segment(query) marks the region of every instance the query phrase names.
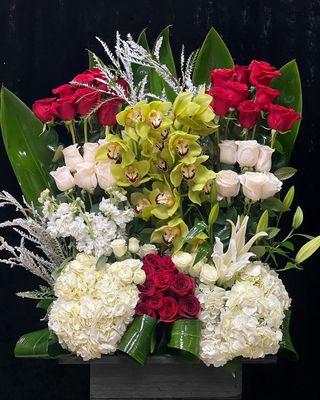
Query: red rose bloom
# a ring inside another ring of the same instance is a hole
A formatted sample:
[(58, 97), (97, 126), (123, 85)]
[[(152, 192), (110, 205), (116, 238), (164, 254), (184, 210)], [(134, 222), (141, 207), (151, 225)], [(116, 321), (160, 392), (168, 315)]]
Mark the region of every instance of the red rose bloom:
[(73, 78), (74, 83), (75, 82), (89, 84), (93, 85), (96, 78), (95, 73), (94, 73), (90, 70), (88, 70), (84, 72), (80, 74), (79, 74)]
[(237, 82), (229, 81), (227, 84), (227, 88), (230, 94), (230, 97), (231, 107), (235, 107), (241, 102), (247, 99), (249, 95), (249, 91), (247, 85)]
[(260, 85), (256, 87), (258, 88), (257, 89), (255, 97), (255, 102), (259, 107), (262, 110), (267, 110), (268, 106), (272, 103), (273, 103), (276, 98), (281, 94), (278, 90), (270, 88), (271, 87), (265, 86)]
[(142, 268), (145, 272), (147, 277), (151, 277), (155, 272), (155, 268), (150, 264), (148, 263), (144, 263)]
[(76, 106), (75, 102), (76, 100), (75, 95), (70, 95), (57, 99), (57, 100), (53, 105), (53, 109), (55, 114), (63, 121), (69, 121), (75, 119), (76, 115)]
[(200, 305), (199, 301), (193, 294), (189, 294), (179, 299), (179, 315), (183, 318), (196, 318), (200, 311)]
[(270, 128), (282, 132), (290, 130), (294, 123), (302, 118), (295, 110), (291, 108), (287, 108), (283, 106), (271, 104), (268, 108), (269, 112), (268, 119), (268, 123)]
[(228, 90), (221, 87), (215, 87), (211, 89), (210, 89), (207, 93), (212, 96), (213, 100), (212, 99), (211, 105), (214, 111), (217, 115), (223, 116), (227, 114), (231, 106), (230, 93)]
[(151, 277), (147, 277), (146, 280), (143, 285), (139, 285), (139, 290), (143, 295), (148, 296), (152, 296), (155, 292), (156, 289), (155, 286), (153, 279)]
[(161, 292), (157, 292), (159, 293), (156, 293), (152, 296), (147, 298), (146, 300), (146, 304), (149, 309), (156, 310), (162, 307), (163, 303), (163, 295)]
[(239, 119), (240, 123), (243, 128), (249, 129), (256, 125), (259, 119), (260, 114), (260, 110), (258, 106), (252, 101), (251, 100), (247, 100), (239, 104), (238, 109)]
[(171, 272), (165, 271), (158, 271), (160, 272), (156, 272), (152, 277), (152, 279), (156, 288), (160, 291), (164, 291), (168, 289), (170, 286), (173, 278), (173, 274)]
[(181, 297), (186, 295), (194, 291), (195, 283), (193, 279), (182, 273), (177, 273), (174, 277), (171, 284), (171, 288), (172, 290), (177, 296)]
[(226, 87), (228, 81), (232, 79), (234, 75), (234, 71), (231, 69), (216, 69), (211, 71), (210, 72), (211, 82), (212, 86), (217, 87)]
[(174, 322), (177, 320), (178, 314), (178, 304), (176, 300), (173, 297), (169, 296), (165, 296), (163, 299), (163, 304), (159, 310), (159, 314), (160, 318), (163, 322), (170, 323)]
[(161, 270), (172, 272), (177, 272), (175, 265), (170, 257), (161, 257), (160, 265), (159, 266)]
[(76, 91), (76, 95), (77, 101), (76, 100), (77, 112), (82, 116), (86, 116), (97, 104), (100, 100), (101, 98), (101, 93), (95, 90), (88, 88), (83, 87), (85, 88), (80, 88)]
[(152, 254), (148, 254), (143, 258), (143, 262), (144, 264), (148, 264), (152, 266), (153, 266), (154, 269), (158, 270), (160, 266), (162, 257), (156, 254), (154, 254), (150, 253)]
[(249, 83), (249, 71), (248, 66), (241, 66), (235, 65), (234, 69), (235, 77), (235, 81), (241, 83), (248, 85)]
[(61, 98), (62, 97), (69, 96), (74, 94), (74, 88), (72, 85), (68, 84), (64, 84), (54, 89), (52, 89), (52, 93), (56, 95)]
[(250, 83), (255, 86), (259, 85), (263, 85), (268, 86), (274, 78), (281, 76), (281, 75), (280, 71), (276, 70), (277, 69), (269, 64), (269, 63), (262, 61), (253, 60), (249, 66), (250, 75), (249, 78)]
[(156, 313), (145, 304), (146, 303), (140, 302), (142, 303), (138, 303), (135, 309), (135, 315), (138, 316), (148, 315), (155, 319), (157, 319), (157, 317)]
[(123, 102), (117, 99), (112, 99), (107, 101), (101, 106), (97, 112), (97, 117), (100, 124), (104, 126), (111, 126), (115, 124), (116, 122), (116, 115), (119, 111), (120, 106)]
[(54, 114), (52, 109), (52, 105), (55, 101), (57, 99), (53, 98), (44, 98), (46, 99), (42, 99), (35, 101), (32, 107), (32, 111), (36, 116), (39, 119), (43, 122), (48, 122), (54, 119)]

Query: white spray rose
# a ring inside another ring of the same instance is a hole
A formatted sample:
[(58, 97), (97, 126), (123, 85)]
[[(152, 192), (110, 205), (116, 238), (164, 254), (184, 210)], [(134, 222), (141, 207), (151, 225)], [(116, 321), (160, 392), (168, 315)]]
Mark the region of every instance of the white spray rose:
[(193, 265), (189, 268), (189, 275), (193, 277), (199, 277), (201, 272), (201, 270), (204, 264), (206, 264), (202, 260), (197, 263)]
[(258, 160), (259, 156), (260, 146), (257, 142), (256, 140), (249, 140), (245, 141), (238, 141), (234, 142), (238, 145), (237, 160), (238, 164), (239, 162), (240, 167), (254, 167)]
[(129, 252), (133, 253), (137, 253), (138, 252), (140, 248), (139, 242), (140, 241), (136, 238), (133, 237), (129, 239), (128, 248)]
[(146, 276), (145, 271), (141, 269), (137, 269), (134, 273), (133, 278), (133, 282), (137, 285), (141, 285), (145, 282), (146, 278)]
[(70, 171), (72, 171), (72, 172), (76, 170), (77, 165), (83, 163), (83, 158), (79, 152), (78, 145), (74, 144), (69, 146), (62, 150), (63, 153), (66, 166), (69, 167)]
[(216, 268), (212, 265), (208, 264), (204, 264), (201, 268), (200, 275), (200, 281), (206, 284), (214, 284), (218, 279), (218, 274)]
[(86, 162), (81, 162), (83, 163), (77, 165), (76, 170), (77, 171), (74, 176), (75, 182), (77, 186), (83, 189), (88, 190), (94, 189), (97, 185), (97, 179), (96, 177), (94, 163)]
[(108, 161), (104, 162), (101, 162), (97, 163), (96, 169), (96, 173), (98, 181), (98, 183), (101, 189), (105, 190), (109, 188), (114, 185), (115, 181), (115, 180), (111, 172), (111, 167), (112, 163)]
[(173, 255), (172, 258), (173, 263), (174, 263), (179, 271), (184, 272), (188, 272), (189, 268), (192, 266), (194, 257), (189, 253), (181, 251), (179, 251)]
[(237, 161), (237, 151), (238, 147), (235, 141), (233, 140), (224, 140), (219, 144), (220, 152), (220, 162), (223, 163), (231, 165), (235, 164)]
[(270, 146), (265, 146), (261, 145), (260, 148), (259, 157), (257, 162), (255, 165), (255, 170), (261, 172), (269, 172), (271, 168), (272, 164), (272, 155), (275, 150), (269, 147)]
[(256, 201), (274, 196), (278, 192), (280, 191), (282, 186), (282, 182), (271, 173), (247, 172), (239, 177), (242, 185), (243, 194), (249, 199), (253, 201)]
[(151, 244), (144, 244), (144, 245), (140, 247), (138, 254), (141, 258), (142, 258), (148, 254), (157, 254), (157, 247), (155, 245)]
[(57, 168), (57, 170), (50, 172), (50, 174), (54, 179), (58, 189), (61, 191), (66, 191), (74, 187), (75, 186), (75, 182), (73, 177), (68, 167), (65, 166)]
[(222, 170), (217, 173), (216, 179), (216, 183), (218, 194), (223, 197), (232, 197), (236, 196), (239, 192), (240, 185), (239, 178), (237, 173), (231, 170)]
[(114, 255), (118, 258), (122, 257), (127, 251), (127, 247), (126, 242), (124, 239), (115, 239), (110, 244), (113, 251)]
[(118, 274), (119, 278), (126, 284), (130, 284), (133, 280), (134, 279), (133, 274), (133, 270), (127, 265), (125, 265), (120, 268), (119, 267)]
[(89, 162), (94, 162), (96, 153), (99, 146), (99, 144), (97, 143), (91, 143), (87, 142), (89, 143), (85, 143), (83, 147), (83, 152), (84, 150), (83, 157), (84, 161)]

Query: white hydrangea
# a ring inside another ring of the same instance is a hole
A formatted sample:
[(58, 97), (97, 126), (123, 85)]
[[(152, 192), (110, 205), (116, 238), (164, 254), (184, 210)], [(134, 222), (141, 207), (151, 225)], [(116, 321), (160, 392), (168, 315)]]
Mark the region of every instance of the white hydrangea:
[(108, 354), (116, 351), (117, 345), (133, 318), (135, 307), (138, 301), (139, 292), (135, 282), (142, 284), (145, 279), (145, 272), (141, 269), (142, 261), (135, 259), (129, 259), (111, 264), (107, 264), (100, 270), (96, 269), (97, 258), (80, 252), (74, 260), (67, 264), (57, 279), (54, 289), (57, 299), (53, 304), (49, 314), (48, 326), (57, 336), (61, 345), (65, 348), (81, 357), (86, 361), (95, 358), (100, 358), (102, 354)]
[(268, 354), (276, 354), (279, 348), (279, 344), (282, 338), (281, 326), (285, 315), (284, 311), (290, 307), (290, 300), (283, 284), (275, 271), (271, 270), (268, 265), (257, 263), (251, 263), (245, 266), (238, 275), (237, 279), (231, 289), (226, 289), (212, 285), (207, 285), (200, 283), (197, 289), (197, 296), (201, 305), (201, 312), (199, 318), (203, 323), (202, 333), (200, 345), (200, 357), (206, 365), (222, 366), (234, 358), (240, 356), (248, 358), (260, 358)]

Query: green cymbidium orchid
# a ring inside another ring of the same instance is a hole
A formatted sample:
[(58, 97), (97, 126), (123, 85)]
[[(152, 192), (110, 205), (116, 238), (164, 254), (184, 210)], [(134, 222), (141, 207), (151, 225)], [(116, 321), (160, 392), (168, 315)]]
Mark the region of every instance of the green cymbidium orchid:
[(116, 164), (111, 166), (111, 171), (113, 176), (116, 180), (117, 185), (126, 187), (127, 186), (134, 186), (136, 187), (152, 179), (147, 175), (150, 169), (150, 162), (147, 160), (143, 160), (141, 161), (135, 161), (129, 165), (125, 166), (126, 165)]
[(98, 161), (103, 161), (110, 160), (116, 162), (120, 159), (123, 166), (128, 165), (132, 163), (135, 159), (135, 154), (132, 148), (130, 141), (126, 142), (116, 135), (108, 134), (106, 140), (107, 138), (107, 143), (100, 146), (96, 153), (95, 159)]
[(131, 194), (131, 204), (137, 215), (145, 220), (148, 220), (151, 216), (151, 212), (154, 207), (155, 206), (151, 204), (151, 202), (149, 198), (151, 193), (148, 189), (144, 188), (142, 192), (136, 192)]
[(197, 157), (186, 157), (181, 160), (179, 164), (174, 167), (170, 174), (170, 179), (174, 187), (180, 187), (182, 180), (184, 180), (189, 183), (190, 182), (195, 182), (199, 180), (203, 175), (207, 173), (207, 168), (200, 164), (206, 161), (210, 157), (206, 156), (201, 156)]
[(154, 178), (152, 179), (162, 180), (167, 175), (169, 179), (169, 174), (174, 164), (171, 155), (170, 155), (167, 143), (166, 144), (165, 142), (164, 147), (161, 151), (155, 152), (151, 154), (149, 154), (150, 164), (150, 175)]
[(177, 156), (181, 157), (194, 157), (200, 155), (202, 150), (200, 145), (197, 142), (200, 136), (186, 133), (182, 131), (175, 131), (170, 135), (169, 140), (169, 151), (174, 161)]
[(216, 176), (215, 172), (207, 169), (207, 171), (200, 176), (195, 182), (191, 182), (189, 185), (188, 195), (190, 200), (194, 203), (200, 205), (206, 201), (211, 201), (211, 193), (212, 185)]
[(165, 179), (165, 182), (154, 182), (152, 185), (152, 190), (150, 194), (149, 198), (154, 207), (150, 213), (159, 219), (166, 219), (173, 216), (178, 209), (180, 205), (181, 199), (177, 189), (172, 189), (169, 184)]
[(154, 230), (151, 236), (151, 242), (157, 243), (161, 243), (169, 247), (173, 247), (174, 253), (178, 251), (182, 248), (185, 238), (188, 232), (188, 228), (184, 221), (180, 218), (174, 218), (165, 225), (164, 225), (159, 228)]

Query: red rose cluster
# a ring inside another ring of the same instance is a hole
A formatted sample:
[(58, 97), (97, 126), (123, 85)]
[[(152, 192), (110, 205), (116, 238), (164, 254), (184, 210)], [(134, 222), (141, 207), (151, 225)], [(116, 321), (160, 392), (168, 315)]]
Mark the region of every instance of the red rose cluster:
[(141, 316), (147, 314), (155, 319), (159, 319), (164, 322), (171, 323), (179, 319), (195, 319), (200, 311), (200, 303), (194, 294), (195, 286), (195, 279), (179, 272), (170, 257), (164, 257), (153, 254), (149, 254), (143, 258), (143, 269), (146, 274), (146, 280), (144, 285), (139, 286), (140, 294), (140, 302), (137, 304), (135, 312), (137, 316)]
[[(114, 96), (107, 96), (103, 93), (107, 91), (107, 85), (98, 79), (103, 79), (102, 72), (97, 68), (93, 68), (82, 73), (73, 78), (74, 82), (90, 85), (98, 90), (88, 87), (82, 87), (75, 84), (64, 84), (52, 90), (55, 97), (46, 98), (37, 101), (33, 104), (32, 109), (34, 113), (41, 121), (46, 123), (58, 119), (64, 121), (70, 121), (75, 119), (77, 115), (84, 117), (95, 107), (101, 102), (102, 106), (97, 111), (96, 115), (100, 124), (104, 126), (110, 126), (116, 123), (115, 117), (119, 110), (119, 108), (123, 101)], [(126, 85), (125, 82), (119, 80), (119, 82), (125, 89)]]
[[(216, 69), (211, 72), (211, 87), (208, 93), (213, 97), (212, 104), (215, 113), (220, 116), (224, 116), (229, 112), (230, 108), (236, 109), (238, 114), (239, 121), (241, 126), (246, 129), (252, 129), (258, 122), (262, 111), (268, 112), (268, 123), (270, 128), (279, 131), (286, 131), (290, 129), (295, 122), (301, 118), (295, 110), (278, 105), (272, 104), (280, 94), (278, 90), (268, 87), (274, 78), (278, 77), (282, 74), (267, 62), (253, 60), (249, 66), (240, 66), (236, 65), (233, 69)], [(254, 86), (254, 91), (249, 89)]]

